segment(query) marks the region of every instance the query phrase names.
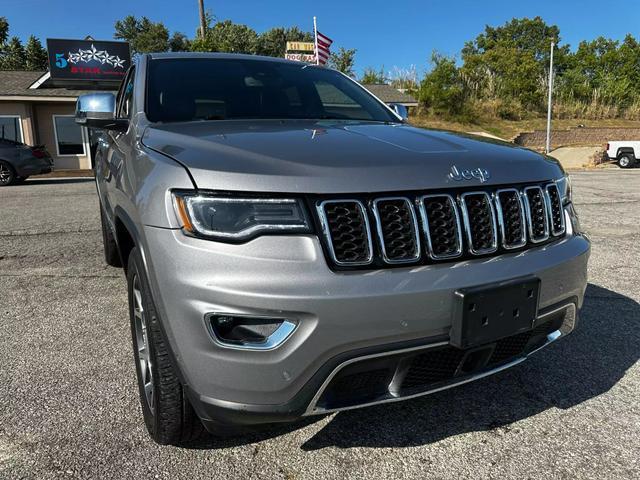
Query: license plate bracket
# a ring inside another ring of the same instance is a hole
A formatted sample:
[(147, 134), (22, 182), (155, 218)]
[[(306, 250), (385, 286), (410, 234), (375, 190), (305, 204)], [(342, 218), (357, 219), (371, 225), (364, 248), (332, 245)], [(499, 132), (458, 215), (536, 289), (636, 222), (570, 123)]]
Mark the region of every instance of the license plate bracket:
[(455, 292), (453, 320), (450, 335), (450, 344), (460, 348), (468, 348), (488, 343), (531, 329), (537, 316), (540, 287), (540, 279), (535, 277), (527, 277), (509, 281), (462, 289)]

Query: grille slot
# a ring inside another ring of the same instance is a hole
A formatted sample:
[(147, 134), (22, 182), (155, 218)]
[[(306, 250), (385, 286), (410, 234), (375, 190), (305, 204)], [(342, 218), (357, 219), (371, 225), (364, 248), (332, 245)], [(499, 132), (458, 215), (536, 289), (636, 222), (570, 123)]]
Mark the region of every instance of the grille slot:
[(538, 243), (549, 239), (549, 221), (547, 211), (547, 204), (541, 187), (534, 187), (528, 187), (524, 189), (525, 203), (525, 208), (527, 215), (527, 219), (529, 235), (529, 239), (534, 243)]
[(319, 203), (317, 208), (332, 259), (337, 265), (366, 265), (372, 262), (373, 257), (369, 224), (364, 204), (358, 200), (328, 200)]
[(420, 257), (420, 238), (414, 209), (409, 199), (402, 197), (390, 197), (373, 200), (372, 206), (376, 222), (378, 236), (384, 261), (388, 263), (403, 263), (417, 261)]
[(505, 189), (496, 191), (496, 210), (500, 227), (502, 242), (502, 246), (506, 249), (520, 248), (526, 244), (526, 236), (525, 215), (520, 192), (515, 189)]
[(561, 198), (558, 188), (556, 184), (550, 184), (545, 187), (547, 198), (550, 217), (550, 231), (553, 236), (559, 236), (565, 233), (565, 221)]
[(460, 200), (470, 253), (477, 255), (491, 253), (497, 251), (497, 233), (495, 216), (490, 196), (485, 192), (472, 192), (461, 195)]
[(465, 351), (448, 347), (444, 349), (429, 351), (423, 353), (415, 357), (411, 363), (407, 373), (402, 382), (401, 389), (410, 389), (446, 380), (452, 378), (464, 356)]
[(454, 199), (449, 195), (428, 195), (420, 198), (420, 208), (427, 244), (428, 253), (431, 258), (437, 260), (459, 257), (462, 253), (462, 236), (459, 215)]

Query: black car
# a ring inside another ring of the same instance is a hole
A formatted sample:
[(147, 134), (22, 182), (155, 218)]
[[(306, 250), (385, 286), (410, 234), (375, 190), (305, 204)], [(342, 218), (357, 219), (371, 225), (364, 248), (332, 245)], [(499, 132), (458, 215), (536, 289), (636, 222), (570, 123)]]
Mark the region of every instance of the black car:
[(23, 143), (7, 139), (0, 138), (0, 187), (18, 183), (25, 180), (31, 175), (44, 174), (52, 171), (53, 164), (53, 160), (44, 146), (30, 146)]

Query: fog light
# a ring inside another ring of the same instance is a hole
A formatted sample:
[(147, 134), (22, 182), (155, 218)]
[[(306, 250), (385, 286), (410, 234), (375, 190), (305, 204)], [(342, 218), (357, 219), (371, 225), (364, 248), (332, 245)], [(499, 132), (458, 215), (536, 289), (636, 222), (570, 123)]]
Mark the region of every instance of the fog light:
[(238, 314), (225, 314), (213, 313), (207, 315), (207, 321), (214, 339), (222, 346), (230, 348), (265, 350), (276, 348), (286, 340), (296, 328), (296, 324), (286, 319)]

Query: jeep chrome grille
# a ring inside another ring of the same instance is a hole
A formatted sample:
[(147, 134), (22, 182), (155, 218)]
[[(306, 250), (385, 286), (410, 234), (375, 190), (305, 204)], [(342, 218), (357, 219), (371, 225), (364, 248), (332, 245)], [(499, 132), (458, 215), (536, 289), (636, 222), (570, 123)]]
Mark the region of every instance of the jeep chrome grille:
[(451, 195), (428, 195), (423, 197), (419, 200), (419, 204), (427, 245), (427, 252), (430, 258), (437, 260), (459, 257), (462, 253), (462, 237), (460, 221), (455, 201)]
[(362, 202), (355, 200), (329, 200), (319, 203), (318, 208), (324, 233), (327, 238), (332, 259), (337, 265), (365, 265), (371, 263), (373, 257), (371, 235), (366, 210)]
[(463, 215), (465, 230), (467, 237), (469, 249), (472, 254), (478, 255), (492, 253), (497, 250), (497, 231), (495, 215), (490, 196), (487, 192), (471, 192), (460, 195), (460, 204)]
[(403, 263), (417, 261), (421, 254), (419, 229), (414, 209), (409, 199), (405, 197), (376, 198), (372, 203), (372, 207), (376, 223), (378, 239), (379, 239), (383, 258), (387, 263)]
[(557, 185), (553, 184), (550, 184), (545, 187), (548, 202), (548, 206), (550, 213), (550, 224), (551, 234), (555, 236), (562, 235), (565, 231), (565, 221), (561, 197)]
[(525, 209), (527, 213), (528, 226), (530, 239), (533, 243), (538, 243), (549, 239), (549, 221), (547, 209), (547, 203), (545, 200), (543, 191), (541, 187), (536, 186), (524, 188)]
[(554, 183), (538, 185), (516, 188), (486, 189), (468, 192), (437, 193), (425, 195), (380, 196), (322, 200), (315, 204), (322, 228), (325, 245), (332, 263), (339, 267), (370, 266), (374, 268), (397, 264), (419, 264), (426, 260), (439, 261), (493, 254), (524, 248), (564, 235), (566, 229), (562, 201), (558, 188)]
[(495, 193), (496, 210), (502, 241), (502, 247), (506, 249), (520, 248), (526, 244), (526, 236), (525, 213), (520, 192), (516, 189), (501, 189)]

